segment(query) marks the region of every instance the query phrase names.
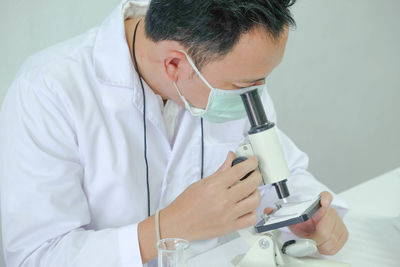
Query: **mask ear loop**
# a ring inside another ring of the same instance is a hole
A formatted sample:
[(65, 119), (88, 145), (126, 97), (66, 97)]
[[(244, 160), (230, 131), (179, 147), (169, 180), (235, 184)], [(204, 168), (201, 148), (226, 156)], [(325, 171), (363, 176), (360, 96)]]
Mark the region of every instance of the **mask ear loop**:
[(191, 66), (195, 71), (204, 83), (208, 86), (211, 91), (214, 90), (214, 86), (213, 88), (209, 83), (204, 77), (198, 69), (189, 55), (183, 50), (178, 50), (178, 51), (183, 53), (186, 57), (188, 61)]
[[(203, 76), (198, 69), (189, 55), (183, 50), (177, 50), (183, 53), (191, 66), (198, 75), (202, 80), (209, 88), (210, 90), (214, 90), (214, 89)], [(200, 120), (201, 126), (201, 179), (203, 179), (204, 175), (204, 126), (203, 119), (201, 116)], [(182, 97), (182, 95), (175, 83), (175, 86), (177, 90), (181, 97)]]
[(200, 118), (201, 126), (201, 179), (203, 179), (204, 171), (204, 131), (203, 122), (203, 118)]

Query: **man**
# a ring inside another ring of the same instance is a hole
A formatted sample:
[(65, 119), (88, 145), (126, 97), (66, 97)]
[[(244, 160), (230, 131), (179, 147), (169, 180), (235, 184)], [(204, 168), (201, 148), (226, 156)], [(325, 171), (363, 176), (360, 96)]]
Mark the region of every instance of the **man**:
[[(228, 104), (229, 94), (235, 95), (251, 86), (264, 87), (264, 80), (281, 61), (288, 36), (288, 29), (294, 22), (288, 9), (292, 2), (275, 0), (229, 1), (206, 0), (198, 1), (159, 0), (150, 2), (149, 12), (146, 2), (128, 1), (121, 4), (99, 28), (37, 54), (27, 61), (11, 86), (1, 111), (1, 136), (2, 216), (5, 256), (8, 266), (137, 266), (147, 263), (155, 265), (156, 247), (155, 211), (159, 209), (160, 238), (179, 237), (191, 241), (195, 254), (217, 245), (217, 237), (236, 230), (254, 225), (263, 212), (269, 213), (276, 199), (275, 191), (269, 185), (258, 188), (261, 176), (257, 170), (245, 180), (236, 184), (244, 175), (257, 168), (258, 160), (253, 157), (231, 168), (233, 151), (246, 138), (249, 127), (242, 106)], [(334, 254), (344, 245), (348, 234), (341, 218), (346, 210), (345, 205), (336, 199), (331, 203), (333, 194), (307, 172), (308, 158), (280, 131), (279, 136), (291, 173), (288, 182), (291, 193), (301, 198), (310, 198), (320, 194), (322, 207), (309, 221), (289, 228), (297, 236), (315, 239), (321, 254)], [(268, 92), (264, 89), (262, 95), (268, 118), (276, 122), (275, 112)]]

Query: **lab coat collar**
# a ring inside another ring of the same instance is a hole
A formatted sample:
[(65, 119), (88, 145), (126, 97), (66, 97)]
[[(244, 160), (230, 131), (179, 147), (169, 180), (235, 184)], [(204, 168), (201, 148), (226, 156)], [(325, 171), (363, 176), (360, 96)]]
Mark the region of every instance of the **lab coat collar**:
[[(128, 88), (133, 90), (133, 96), (132, 101), (139, 110), (143, 110), (143, 95), (141, 89), (140, 80), (132, 62), (129, 47), (126, 39), (124, 22), (125, 18), (132, 18), (145, 15), (148, 8), (148, 2), (144, 1), (125, 1), (120, 3), (103, 23), (100, 27), (95, 42), (93, 52), (94, 67), (96, 75), (100, 82), (108, 86)], [(143, 81), (144, 88), (146, 96), (146, 104), (151, 107), (150, 112), (146, 113), (146, 117), (165, 135), (166, 131), (164, 125), (161, 108), (157, 97), (148, 85)]]
[(96, 38), (93, 51), (94, 68), (97, 77), (103, 84), (134, 89), (138, 87), (138, 78), (132, 62), (128, 44), (127, 43), (125, 34), (124, 21), (125, 17), (135, 17), (145, 15), (148, 7), (148, 2), (140, 1), (122, 1), (115, 9), (99, 28)]

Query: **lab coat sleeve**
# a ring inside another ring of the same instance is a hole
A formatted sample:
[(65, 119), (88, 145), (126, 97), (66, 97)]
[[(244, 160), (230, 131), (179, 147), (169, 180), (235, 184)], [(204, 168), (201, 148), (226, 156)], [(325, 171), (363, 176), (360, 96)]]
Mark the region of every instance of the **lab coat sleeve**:
[[(309, 160), (308, 156), (297, 147), (289, 137), (277, 127), (278, 137), (282, 146), (283, 150), (290, 172), (290, 176), (287, 183), (291, 196), (292, 200), (304, 200), (311, 199), (319, 195), (323, 191), (329, 191), (334, 197), (332, 204), (332, 206), (338, 213), (340, 217), (343, 217), (348, 210), (347, 204), (331, 190), (327, 186), (315, 179), (311, 173), (307, 171)], [(272, 186), (267, 185), (259, 188), (262, 196), (261, 204), (257, 210), (258, 216), (261, 216), (265, 207), (274, 207), (274, 204), (277, 200), (277, 196), (275, 190)], [(277, 122), (276, 114), (273, 103), (268, 93), (263, 95), (263, 103), (266, 110), (266, 113), (270, 121)], [(288, 231), (286, 227), (283, 231)]]
[(47, 86), (47, 81), (38, 73), (33, 72), (15, 80), (10, 89), (0, 113), (0, 143), (1, 211), (3, 242), (5, 258), (8, 267), (40, 267), (87, 266), (105, 267), (142, 266), (137, 230), (137, 223), (117, 228), (97, 230), (85, 229), (91, 221), (90, 208), (83, 188), (84, 170), (79, 154), (79, 148), (71, 113), (60, 92)]

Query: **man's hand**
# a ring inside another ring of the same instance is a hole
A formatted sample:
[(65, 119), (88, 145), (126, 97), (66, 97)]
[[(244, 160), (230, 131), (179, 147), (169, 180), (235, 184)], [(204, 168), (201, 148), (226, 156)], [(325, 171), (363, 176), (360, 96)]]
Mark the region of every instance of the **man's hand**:
[[(289, 229), (297, 236), (301, 238), (306, 238), (314, 240), (317, 244), (318, 249), (321, 254), (330, 255), (336, 254), (344, 245), (348, 238), (348, 231), (342, 220), (334, 209), (330, 205), (333, 198), (329, 192), (324, 191), (320, 194), (321, 198), (321, 207), (308, 221), (290, 226)], [(273, 209), (268, 207), (263, 212), (269, 214)]]
[[(224, 163), (217, 172), (210, 176), (192, 184), (167, 207), (160, 212), (160, 233), (162, 238), (171, 237), (178, 237), (186, 239), (190, 241), (211, 238), (223, 235), (236, 230), (254, 225), (257, 221), (256, 209), (260, 204), (261, 197), (258, 188), (262, 178), (260, 172), (256, 169), (258, 165), (258, 161), (256, 157), (251, 157), (235, 166), (231, 167), (232, 162), (235, 156), (233, 152), (229, 152)], [(256, 170), (249, 177), (242, 181), (239, 180), (252, 170)]]

